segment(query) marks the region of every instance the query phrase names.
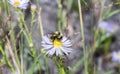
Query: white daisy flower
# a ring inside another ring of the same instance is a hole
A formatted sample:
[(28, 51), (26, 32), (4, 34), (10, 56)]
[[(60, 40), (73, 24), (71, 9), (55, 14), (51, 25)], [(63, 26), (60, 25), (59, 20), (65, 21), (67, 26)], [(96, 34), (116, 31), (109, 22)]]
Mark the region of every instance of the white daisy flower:
[(116, 52), (113, 52), (112, 55), (112, 60), (116, 62), (120, 63), (120, 51)]
[(22, 9), (26, 9), (28, 5), (29, 0), (8, 0), (8, 1), (12, 6), (17, 7)]
[[(56, 56), (62, 56), (63, 54), (68, 55), (73, 50), (70, 48), (72, 45), (71, 41), (70, 40), (68, 40), (68, 38), (66, 36), (61, 36), (59, 32), (55, 32), (54, 34), (51, 35), (50, 33), (49, 35), (43, 37), (43, 39), (41, 43), (42, 43), (43, 50), (46, 50), (46, 53), (48, 56), (56, 55)], [(57, 33), (56, 35), (55, 33)], [(59, 34), (57, 35), (57, 34)]]

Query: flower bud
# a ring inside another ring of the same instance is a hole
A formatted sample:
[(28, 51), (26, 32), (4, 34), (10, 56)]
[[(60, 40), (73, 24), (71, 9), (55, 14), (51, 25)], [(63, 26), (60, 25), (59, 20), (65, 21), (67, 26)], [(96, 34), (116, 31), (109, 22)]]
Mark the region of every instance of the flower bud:
[(37, 8), (35, 4), (31, 4), (31, 11), (36, 11), (36, 7)]

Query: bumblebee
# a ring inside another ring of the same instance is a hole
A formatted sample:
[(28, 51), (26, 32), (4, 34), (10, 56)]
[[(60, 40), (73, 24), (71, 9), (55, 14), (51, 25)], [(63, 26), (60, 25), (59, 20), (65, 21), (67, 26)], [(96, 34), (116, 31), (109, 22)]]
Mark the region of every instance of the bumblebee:
[(57, 32), (50, 33), (50, 37), (51, 41), (54, 41), (55, 39), (60, 40), (64, 37), (63, 36), (60, 32), (56, 31)]

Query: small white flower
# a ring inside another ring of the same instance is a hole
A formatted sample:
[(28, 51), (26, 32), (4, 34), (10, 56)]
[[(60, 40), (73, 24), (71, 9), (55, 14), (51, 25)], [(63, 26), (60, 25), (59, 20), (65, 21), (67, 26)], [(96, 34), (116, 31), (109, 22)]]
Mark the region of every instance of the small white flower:
[(113, 52), (112, 55), (112, 59), (115, 63), (116, 62), (120, 63), (120, 51), (116, 52)]
[(22, 9), (26, 9), (28, 5), (29, 0), (8, 0), (8, 1), (12, 6), (17, 7)]
[(73, 50), (70, 48), (72, 45), (72, 44), (70, 40), (68, 40), (66, 36), (62, 36), (61, 39), (57, 39), (56, 37), (52, 40), (51, 38), (50, 40), (50, 35), (46, 36), (44, 36), (42, 42), (41, 41), (43, 49), (44, 50), (46, 50), (46, 54), (49, 56), (55, 55), (58, 56), (62, 56), (63, 54), (67, 55)]

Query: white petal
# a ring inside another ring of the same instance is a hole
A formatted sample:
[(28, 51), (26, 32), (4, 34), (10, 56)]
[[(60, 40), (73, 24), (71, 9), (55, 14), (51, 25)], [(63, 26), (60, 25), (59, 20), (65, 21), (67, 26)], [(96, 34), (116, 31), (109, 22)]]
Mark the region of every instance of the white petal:
[(65, 42), (67, 39), (67, 37), (63, 36), (62, 41), (63, 42)]
[(43, 48), (44, 49), (50, 49), (54, 46), (52, 45), (46, 45), (45, 44), (41, 45)]
[(51, 56), (49, 53), (50, 53), (50, 50), (46, 52), (46, 55)]
[(29, 0), (22, 0), (20, 6), (19, 4), (19, 8), (26, 9), (28, 5)]
[(56, 51), (58, 54), (59, 55), (61, 56), (62, 54), (62, 52), (60, 48), (57, 48)]
[(50, 49), (52, 50), (48, 50), (46, 54), (49, 56), (52, 56), (55, 52), (55, 48)]
[(116, 52), (113, 52), (112, 55), (113, 58), (116, 58), (117, 54)]
[(59, 54), (57, 48), (56, 51), (56, 56), (60, 55)]
[(62, 46), (68, 47), (72, 46), (72, 43), (70, 42), (66, 42), (66, 41), (62, 43), (64, 45)]
[(61, 49), (63, 52), (64, 53), (67, 55), (68, 55), (68, 51), (66, 51), (62, 46)]
[(51, 51), (50, 54), (51, 55), (53, 55), (55, 52), (55, 48), (53, 48), (49, 51)]
[(67, 44), (71, 44), (73, 43), (69, 40), (64, 41), (66, 42), (62, 42)]
[(19, 8), (23, 9), (27, 9), (28, 4), (22, 4), (18, 6)]
[(43, 39), (44, 42), (45, 40), (45, 43), (49, 44), (53, 44), (52, 43), (48, 37), (46, 36), (44, 36)]
[(8, 2), (14, 3), (14, 0), (9, 0)]
[(66, 51), (71, 52), (72, 52), (73, 49), (69, 48), (63, 47)]
[(7, 1), (12, 5), (14, 4), (14, 1), (12, 0)]
[(21, 3), (24, 4), (29, 2), (29, 0), (22, 0)]
[(61, 48), (56, 48), (56, 56), (62, 55), (62, 53), (60, 49)]
[(67, 51), (73, 51), (71, 50), (73, 49), (69, 48), (63, 46), (62, 48)]
[(120, 60), (120, 59), (117, 52), (113, 52), (112, 55), (112, 60), (117, 62), (118, 61)]
[(72, 49), (71, 48), (61, 47), (62, 51), (66, 54), (70, 53), (71, 51), (72, 53)]
[(41, 41), (41, 44), (45, 44), (45, 42), (43, 41)]
[(51, 53), (51, 50), (49, 50), (45, 53), (49, 56), (53, 56), (49, 53)]

